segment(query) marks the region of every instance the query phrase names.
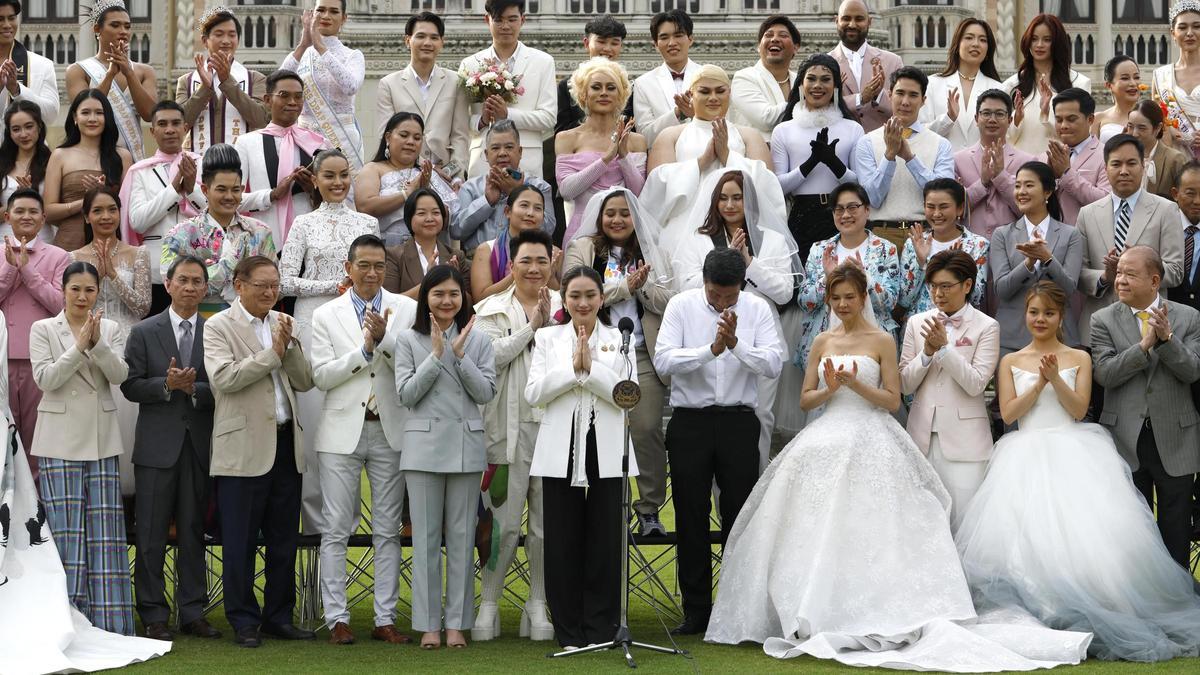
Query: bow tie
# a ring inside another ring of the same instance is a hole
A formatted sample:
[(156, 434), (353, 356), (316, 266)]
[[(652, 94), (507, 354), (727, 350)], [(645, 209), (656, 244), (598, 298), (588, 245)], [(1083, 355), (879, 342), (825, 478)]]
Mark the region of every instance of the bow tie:
[(952, 317), (945, 314), (946, 313), (939, 312), (936, 319), (944, 325), (955, 328), (961, 327), (964, 318), (961, 315)]
[(675, 80), (683, 80), (685, 76), (685, 72), (675, 72), (669, 70), (674, 81)]

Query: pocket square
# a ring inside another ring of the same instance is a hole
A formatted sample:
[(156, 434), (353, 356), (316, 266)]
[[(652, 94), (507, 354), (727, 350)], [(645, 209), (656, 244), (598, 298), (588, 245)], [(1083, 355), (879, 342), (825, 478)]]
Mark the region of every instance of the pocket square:
[(962, 336), (956, 340), (955, 345), (953, 345), (957, 347), (962, 346), (969, 346), (973, 345), (973, 343), (968, 336)]

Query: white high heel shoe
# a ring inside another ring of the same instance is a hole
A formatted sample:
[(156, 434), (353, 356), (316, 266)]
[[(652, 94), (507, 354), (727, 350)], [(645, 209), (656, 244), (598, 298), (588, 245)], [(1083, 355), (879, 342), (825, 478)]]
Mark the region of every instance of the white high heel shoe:
[(500, 620), (497, 603), (484, 601), (480, 603), (480, 608), (473, 625), (471, 633), (473, 641), (487, 641), (499, 637), (501, 633)]
[(542, 602), (530, 601), (523, 608), (519, 633), (520, 637), (528, 637), (534, 641), (545, 641), (554, 639), (554, 628), (547, 615), (546, 603)]

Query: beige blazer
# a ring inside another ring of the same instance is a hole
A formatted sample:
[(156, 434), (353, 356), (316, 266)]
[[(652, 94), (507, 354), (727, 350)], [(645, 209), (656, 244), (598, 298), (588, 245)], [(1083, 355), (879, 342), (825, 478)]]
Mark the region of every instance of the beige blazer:
[[(1097, 285), (1104, 275), (1104, 257), (1114, 246), (1115, 215), (1111, 195), (1106, 195), (1080, 209), (1076, 226), (1081, 235), (1083, 252), (1082, 265), (1078, 280), (1078, 287), (1085, 299), (1079, 321), (1079, 334), (1085, 346), (1090, 346), (1090, 326), (1092, 313), (1118, 300), (1112, 285), (1101, 288)], [(1166, 272), (1159, 291), (1165, 299), (1167, 290), (1180, 284), (1183, 279), (1183, 231), (1178, 205), (1142, 189), (1133, 210), (1124, 246), (1144, 245), (1156, 250), (1160, 256)]]
[(123, 383), (129, 371), (124, 360), (124, 339), (116, 322), (102, 318), (100, 339), (87, 353), (81, 353), (76, 346), (76, 339), (62, 312), (55, 316), (35, 322), (31, 327), (29, 349), (34, 381), (43, 393), (38, 412), (31, 453), (35, 456), (75, 461), (92, 461), (120, 455), (124, 450), (117, 419), (117, 408), (112, 395), (112, 385)]
[(980, 311), (967, 304), (962, 326), (950, 330), (950, 343), (926, 364), (924, 358), (924, 339), (921, 333), (926, 321), (940, 313), (936, 308), (913, 315), (906, 323), (900, 362), (901, 387), (904, 394), (914, 395), (907, 422), (907, 430), (923, 453), (928, 454), (931, 434), (938, 432), (944, 454), (952, 461), (985, 461), (990, 457), (993, 444), (989, 419), (983, 394), (999, 362), (999, 323)]
[[(216, 314), (205, 323), (204, 338), (205, 363), (215, 401), (213, 424), (211, 475), (249, 477), (265, 475), (275, 462), (276, 434), (273, 370), (281, 368), (280, 375), (292, 414), (295, 462), (298, 472), (304, 472), (303, 433), (295, 391), (309, 391), (314, 385), (311, 369), (298, 340), (294, 338), (281, 361), (273, 349), (262, 347), (253, 328), (245, 318), (239, 300), (233, 306)], [(277, 327), (279, 312), (271, 311), (268, 318), (273, 331)]]
[[(431, 73), (427, 103), (421, 92), (416, 75), (409, 65), (403, 69), (392, 73), (379, 80), (376, 101), (376, 138), (380, 137), (391, 116), (400, 111), (418, 113), (424, 121), (424, 147), (445, 165), (456, 159), (464, 174), (469, 161), (470, 135), (470, 103), (454, 72), (436, 65)], [(367, 154), (373, 154), (369, 145)]]

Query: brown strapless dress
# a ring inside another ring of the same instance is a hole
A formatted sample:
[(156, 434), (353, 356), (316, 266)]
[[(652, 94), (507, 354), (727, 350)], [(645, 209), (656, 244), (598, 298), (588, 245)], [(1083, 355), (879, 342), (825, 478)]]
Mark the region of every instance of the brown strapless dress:
[[(83, 247), (85, 243), (85, 231), (84, 218), (82, 214), (76, 214), (57, 223), (58, 230), (53, 242), (57, 246), (67, 251), (73, 251)], [(84, 187), (84, 178), (90, 176), (103, 176), (103, 172), (98, 170), (83, 169), (70, 171), (64, 174), (61, 183), (60, 198), (62, 203), (68, 203), (75, 200), (81, 199), (86, 191)]]

